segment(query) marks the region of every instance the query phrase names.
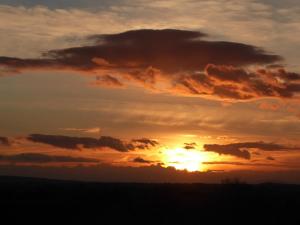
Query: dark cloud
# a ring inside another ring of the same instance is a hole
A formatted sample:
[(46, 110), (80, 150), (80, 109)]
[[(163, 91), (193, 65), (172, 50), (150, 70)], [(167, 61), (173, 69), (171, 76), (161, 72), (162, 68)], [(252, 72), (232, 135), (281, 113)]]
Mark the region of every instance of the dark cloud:
[(183, 148), (188, 150), (191, 149), (195, 149), (197, 147), (197, 143), (193, 142), (194, 143), (184, 143), (184, 144)]
[(0, 137), (0, 145), (2, 145), (9, 146), (10, 144), (10, 142), (8, 138), (6, 137)]
[(87, 137), (74, 137), (59, 135), (55, 135), (35, 134), (31, 134), (27, 139), (31, 141), (36, 142), (47, 144), (57, 147), (65, 148), (69, 149), (92, 148), (97, 148), (106, 147), (122, 152), (126, 152), (130, 150), (133, 150), (133, 146), (131, 144), (127, 144), (119, 139), (107, 136), (101, 136), (99, 139)]
[(265, 159), (269, 160), (273, 160), (271, 161), (276, 160), (274, 159), (276, 158), (269, 156)]
[(206, 144), (203, 146), (205, 151), (210, 151), (215, 152), (220, 154), (231, 155), (241, 158), (248, 159), (252, 158), (251, 157), (251, 155), (248, 149), (257, 149), (265, 151), (283, 151), (296, 150), (300, 150), (300, 148), (296, 147), (291, 147), (273, 143), (257, 142), (244, 142), (242, 143), (235, 143), (223, 145), (215, 144)]
[[(94, 35), (88, 38), (96, 43), (93, 45), (48, 51), (41, 58), (27, 59), (0, 57), (0, 67), (7, 72), (21, 72), (25, 70), (69, 70), (84, 73), (94, 74), (97, 79), (95, 84), (100, 86), (121, 87), (127, 82), (132, 82), (143, 85), (147, 88), (154, 89), (163, 89), (162, 91), (171, 92), (177, 94), (183, 94), (207, 96), (215, 96), (219, 98), (235, 99), (242, 100), (267, 96), (291, 98), (300, 91), (299, 83), (300, 74), (288, 72), (281, 67), (269, 67), (281, 60), (280, 56), (268, 53), (257, 47), (240, 43), (220, 41), (211, 41), (203, 39), (208, 35), (200, 32), (170, 29), (162, 30), (150, 30), (145, 29), (128, 31), (123, 33), (102, 35)], [(246, 67), (261, 65), (267, 69), (249, 71)], [(160, 82), (167, 82), (167, 85), (159, 85)]]
[(240, 162), (224, 161), (212, 161), (208, 162), (204, 162), (201, 164), (210, 165), (226, 165), (243, 166), (256, 166), (254, 167), (258, 166), (265, 167), (269, 166), (274, 167), (283, 167), (283, 165), (274, 164), (266, 163), (251, 162), (249, 163)]
[(113, 137), (107, 136), (101, 136), (98, 140), (97, 138), (83, 137), (74, 137), (59, 135), (32, 134), (27, 137), (27, 139), (33, 142), (43, 143), (57, 147), (69, 149), (94, 148), (99, 148), (106, 147), (122, 152), (126, 152), (137, 149), (148, 149), (157, 145), (158, 145), (158, 142), (154, 140), (144, 138), (142, 139), (133, 139), (132, 141), (128, 142)]
[(227, 144), (230, 146), (234, 146), (240, 148), (253, 148), (266, 151), (277, 151), (292, 150), (296, 150), (300, 148), (296, 147), (291, 147), (279, 144), (274, 143), (258, 142), (241, 142), (243, 143), (239, 143)]
[(241, 150), (240, 148), (233, 145), (227, 145), (209, 144), (205, 144), (204, 147), (205, 151), (210, 151), (215, 152), (222, 155), (230, 155), (235, 156), (240, 158), (249, 159), (251, 158), (250, 152), (246, 150)]
[(208, 64), (205, 69), (206, 73), (208, 76), (216, 79), (222, 81), (227, 81), (240, 82), (247, 81), (253, 77), (253, 75), (252, 74), (248, 74), (245, 70), (231, 66), (217, 66), (212, 64)]
[(17, 69), (26, 69), (30, 68), (42, 69), (53, 68), (58, 69), (67, 68), (82, 71), (94, 71), (98, 69), (110, 69), (114, 68), (125, 69), (129, 69), (133, 72), (137, 70), (153, 67), (168, 73), (203, 70), (207, 64), (228, 65), (240, 66), (256, 64), (265, 64), (275, 62), (281, 59), (279, 56), (266, 53), (263, 50), (253, 46), (239, 43), (219, 41), (208, 41), (201, 39), (207, 35), (200, 32), (168, 29), (169, 30), (134, 30), (118, 34), (102, 35), (95, 35), (89, 38), (96, 41), (96, 45), (55, 50), (51, 50), (43, 55), (43, 58), (35, 59), (23, 59), (4, 57), (0, 57), (0, 65), (7, 66)]
[(125, 85), (122, 83), (116, 78), (112, 76), (108, 75), (103, 75), (105, 76), (98, 76), (96, 77), (96, 81), (92, 83), (93, 85), (98, 86), (114, 88), (119, 88)]
[(95, 163), (99, 162), (99, 160), (90, 158), (78, 157), (65, 156), (51, 155), (36, 153), (21, 153), (23, 154), (9, 155), (0, 155), (0, 161), (18, 163), (59, 163), (57, 162), (65, 163), (69, 163), (73, 162), (80, 163)]
[(98, 140), (98, 147), (108, 147), (117, 150), (117, 151), (126, 152), (130, 150), (134, 150), (134, 147), (130, 144), (128, 144), (119, 139), (107, 136), (101, 136)]
[(98, 139), (83, 137), (73, 137), (57, 135), (34, 134), (31, 134), (27, 139), (33, 142), (43, 143), (45, 144), (52, 145), (58, 147), (71, 149), (75, 149), (79, 148), (79, 144), (85, 148), (94, 148), (98, 147)]
[(279, 73), (277, 75), (281, 78), (285, 80), (300, 80), (300, 74), (286, 71), (284, 68), (279, 68), (277, 72)]
[(132, 160), (134, 161), (132, 162), (145, 164), (149, 164), (153, 163), (153, 161), (142, 159), (144, 158), (138, 157)]
[(209, 165), (236, 165), (238, 166), (249, 165), (249, 163), (238, 162), (224, 161), (210, 161), (206, 162), (202, 162), (202, 164)]
[(155, 140), (145, 138), (142, 138), (138, 139), (134, 139), (130, 142), (136, 147), (134, 148), (143, 149), (148, 149), (152, 147), (154, 147), (160, 144), (159, 143), (159, 142)]
[(64, 65), (57, 62), (57, 60), (53, 59), (39, 58), (41, 59), (24, 59), (8, 57), (3, 56), (1, 57), (0, 58), (0, 65), (1, 67), (8, 69), (4, 71), (9, 71), (18, 73), (24, 71), (22, 70), (31, 69), (48, 69), (55, 68), (59, 69), (60, 68), (64, 68)]
[[(118, 34), (106, 35), (98, 35), (91, 37), (96, 40), (100, 48), (97, 52), (97, 57), (105, 59), (113, 64), (125, 67), (128, 67), (128, 62), (132, 62), (135, 67), (142, 67), (146, 68), (151, 67), (157, 68), (165, 72), (172, 72), (191, 71), (204, 69), (207, 64), (211, 63), (237, 66), (255, 64), (264, 64), (274, 62), (281, 60), (279, 56), (269, 54), (260, 49), (253, 46), (238, 43), (219, 41), (207, 41), (202, 38), (208, 36), (203, 33), (194, 31), (176, 30), (169, 29), (165, 30), (148, 30), (134, 30)], [(54, 51), (55, 56), (56, 54), (65, 56), (69, 54), (75, 54), (84, 50), (85, 55), (91, 55), (95, 57), (93, 53), (94, 47), (86, 49), (80, 48)]]

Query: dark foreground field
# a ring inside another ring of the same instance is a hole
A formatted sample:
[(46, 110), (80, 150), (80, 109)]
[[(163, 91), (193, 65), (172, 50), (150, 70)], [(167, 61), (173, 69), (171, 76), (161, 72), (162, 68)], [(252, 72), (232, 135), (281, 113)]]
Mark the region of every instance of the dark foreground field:
[(177, 224), (242, 224), (282, 224), (287, 225), (300, 224), (300, 186), (292, 185), (266, 184), (257, 185), (235, 184), (126, 184), (100, 183), (89, 183), (40, 179), (11, 177), (0, 177), (1, 205), (0, 213), (2, 221), (9, 219), (5, 224), (30, 224), (34, 222), (40, 224), (88, 224)]

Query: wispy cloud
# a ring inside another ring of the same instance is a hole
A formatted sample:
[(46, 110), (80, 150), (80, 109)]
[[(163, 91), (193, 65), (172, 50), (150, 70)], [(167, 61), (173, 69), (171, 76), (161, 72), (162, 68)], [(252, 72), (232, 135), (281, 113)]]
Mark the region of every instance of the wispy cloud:
[[(234, 0), (205, 0), (201, 1), (177, 0), (157, 1), (123, 0), (121, 1), (108, 1), (104, 4), (96, 1), (89, 1), (84, 8), (75, 8), (78, 2), (72, 2), (72, 7), (66, 7), (62, 9), (46, 7), (48, 2), (44, 2), (45, 6), (16, 6), (0, 5), (1, 29), (0, 38), (2, 44), (0, 48), (0, 55), (5, 55), (13, 57), (33, 57), (51, 48), (64, 48), (84, 42), (81, 37), (86, 35), (98, 33), (114, 33), (130, 29), (145, 28), (145, 27), (158, 29), (171, 27), (183, 29), (204, 30), (217, 36), (221, 36), (227, 40), (245, 42), (261, 46), (266, 46), (287, 58), (290, 66), (297, 67), (299, 42), (298, 37), (300, 33), (299, 22), (299, 4), (291, 3), (292, 1), (281, 3), (277, 1), (262, 1), (244, 0), (238, 2)], [(15, 15), (24, 19), (15, 21)], [(59, 7), (69, 4), (59, 2)], [(291, 29), (294, 35), (290, 35)]]
[(79, 132), (95, 134), (99, 134), (101, 130), (99, 127), (95, 127), (93, 128), (61, 128), (61, 130), (75, 132)]

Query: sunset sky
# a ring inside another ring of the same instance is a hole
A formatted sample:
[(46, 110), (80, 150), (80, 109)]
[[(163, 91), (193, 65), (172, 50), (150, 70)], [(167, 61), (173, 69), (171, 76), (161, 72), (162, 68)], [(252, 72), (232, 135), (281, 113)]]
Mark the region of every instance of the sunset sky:
[(300, 183), (300, 7), (299, 0), (161, 0), (43, 0), (0, 0), (0, 175), (17, 175), (69, 179), (124, 182), (217, 182), (229, 177), (237, 177), (248, 182), (277, 182)]

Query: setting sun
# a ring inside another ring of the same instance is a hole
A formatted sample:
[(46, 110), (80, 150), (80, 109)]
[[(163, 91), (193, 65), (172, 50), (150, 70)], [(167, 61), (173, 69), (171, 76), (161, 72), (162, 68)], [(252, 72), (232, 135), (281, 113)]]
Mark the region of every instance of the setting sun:
[(168, 149), (164, 151), (164, 162), (167, 167), (171, 166), (172, 167), (176, 168), (178, 170), (186, 170), (190, 172), (199, 171), (203, 171), (202, 162), (206, 161), (207, 156), (202, 152), (201, 151), (192, 149), (188, 150), (181, 148), (177, 148), (175, 149)]

